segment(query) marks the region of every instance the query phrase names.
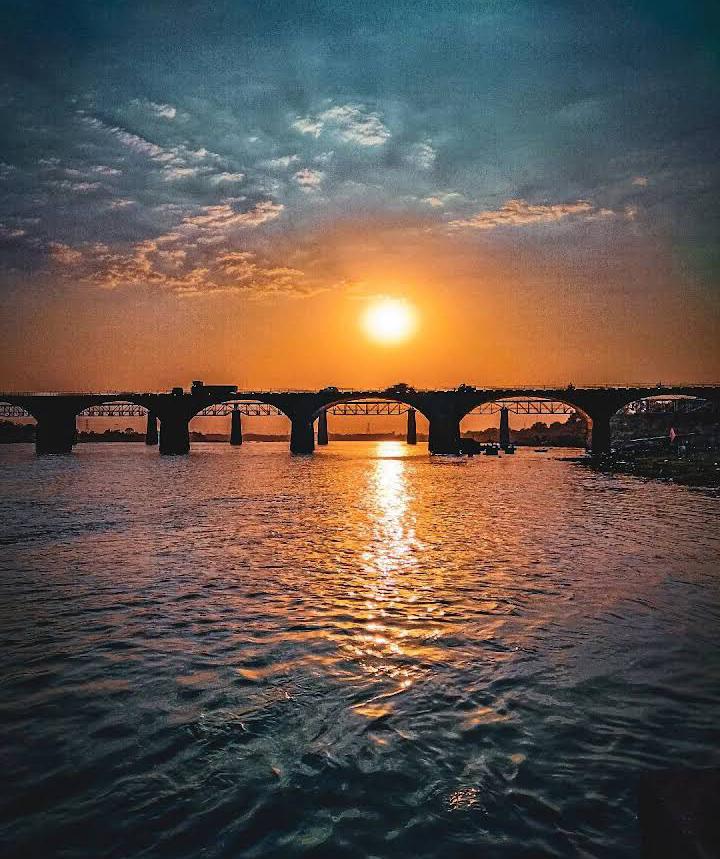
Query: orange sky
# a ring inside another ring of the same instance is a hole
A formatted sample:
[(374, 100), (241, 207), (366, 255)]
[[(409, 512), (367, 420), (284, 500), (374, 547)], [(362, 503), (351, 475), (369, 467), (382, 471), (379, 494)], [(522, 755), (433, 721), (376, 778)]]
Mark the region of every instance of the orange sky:
[[(382, 386), (404, 380), (418, 387), (453, 386), (463, 381), (480, 385), (712, 381), (720, 378), (717, 313), (704, 293), (658, 240), (626, 229), (577, 231), (571, 250), (546, 235), (542, 240), (512, 235), (499, 242), (428, 228), (421, 222), (367, 220), (285, 234), (272, 250), (277, 260), (301, 256), (317, 287), (314, 295), (248, 297), (242, 292), (213, 293), (184, 297), (153, 288), (96, 289), (78, 285), (44, 283), (6, 306), (2, 322), (2, 387), (6, 389), (165, 389), (198, 378), (210, 383), (236, 383), (240, 388)], [(386, 347), (368, 340), (359, 320), (373, 296), (401, 296), (418, 308), (419, 328), (407, 343)]]

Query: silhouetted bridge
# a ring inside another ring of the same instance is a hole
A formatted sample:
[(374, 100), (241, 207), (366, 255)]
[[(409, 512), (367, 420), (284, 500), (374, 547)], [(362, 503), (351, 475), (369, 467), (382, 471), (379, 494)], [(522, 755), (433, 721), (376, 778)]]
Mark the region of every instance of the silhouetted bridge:
[(591, 447), (594, 453), (610, 450), (610, 418), (629, 404), (652, 398), (693, 397), (720, 404), (720, 385), (535, 388), (479, 388), (464, 385), (452, 390), (418, 390), (402, 385), (382, 390), (342, 390), (326, 388), (316, 392), (300, 391), (239, 391), (233, 386), (206, 386), (195, 383), (189, 392), (177, 388), (168, 393), (142, 392), (0, 393), (0, 401), (36, 420), (36, 449), (38, 453), (68, 453), (76, 442), (76, 417), (85, 414), (128, 416), (147, 415), (147, 441), (151, 444), (158, 442), (158, 423), (160, 453), (183, 454), (190, 450), (189, 421), (199, 415), (232, 415), (231, 441), (241, 442), (241, 414), (284, 414), (291, 423), (290, 448), (293, 453), (310, 454), (315, 448), (315, 424), (318, 423), (318, 444), (327, 443), (327, 414), (407, 414), (409, 443), (416, 442), (415, 417), (418, 412), (427, 419), (429, 427), (428, 448), (433, 454), (457, 454), (460, 450), (460, 421), (471, 412), (494, 413), (555, 414), (552, 404), (561, 404), (564, 414), (574, 411), (582, 415), (591, 429)]

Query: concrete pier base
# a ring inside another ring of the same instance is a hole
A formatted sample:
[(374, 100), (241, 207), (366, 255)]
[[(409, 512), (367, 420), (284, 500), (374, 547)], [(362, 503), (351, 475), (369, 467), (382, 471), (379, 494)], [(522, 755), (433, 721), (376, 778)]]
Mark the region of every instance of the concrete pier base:
[(61, 412), (39, 418), (37, 423), (35, 448), (37, 454), (69, 454), (77, 440), (76, 417), (74, 413), (70, 414)]
[(417, 445), (416, 413), (415, 408), (410, 408), (407, 413), (407, 426), (406, 441), (408, 445)]
[(327, 410), (322, 410), (318, 416), (317, 443), (320, 446), (328, 445), (329, 441)]
[(592, 454), (600, 454), (609, 453), (611, 449), (611, 440), (610, 415), (592, 415), (591, 443), (590, 447)]
[(298, 454), (305, 455), (313, 453), (315, 445), (313, 419), (304, 418), (291, 418), (291, 430), (290, 449), (293, 454)]
[(456, 455), (460, 453), (461, 449), (459, 421), (454, 415), (432, 415), (429, 422), (429, 438), (428, 445), (430, 454), (445, 455)]
[(243, 442), (242, 431), (241, 413), (238, 408), (234, 408), (231, 414), (231, 423), (230, 444), (233, 446), (241, 446)]
[(174, 415), (161, 418), (159, 443), (160, 453), (164, 455), (176, 455), (187, 454), (190, 450), (189, 421), (186, 417)]
[(158, 444), (158, 426), (157, 417), (153, 412), (148, 412), (147, 417), (147, 423), (145, 440), (145, 444), (149, 446), (154, 446)]

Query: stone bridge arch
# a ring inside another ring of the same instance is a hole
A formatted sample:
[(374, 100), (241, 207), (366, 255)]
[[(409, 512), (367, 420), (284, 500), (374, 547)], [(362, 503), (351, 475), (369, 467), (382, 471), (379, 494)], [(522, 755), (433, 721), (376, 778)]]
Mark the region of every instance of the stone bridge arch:
[(416, 413), (420, 413), (430, 424), (430, 416), (425, 413), (422, 401), (414, 391), (394, 392), (386, 390), (375, 392), (339, 392), (321, 405), (316, 407), (310, 416), (311, 422), (318, 421), (318, 445), (327, 445), (329, 440), (327, 418), (327, 413), (337, 406), (349, 404), (358, 404), (381, 401), (390, 404), (396, 404), (407, 408), (408, 412), (406, 437), (408, 444), (415, 445), (417, 441)]
[[(573, 401), (572, 395), (559, 396), (554, 392), (547, 391), (542, 393), (536, 392), (531, 394), (524, 390), (517, 390), (510, 393), (503, 391), (500, 396), (489, 396), (483, 394), (478, 402), (470, 407), (465, 403), (459, 419), (460, 423), (471, 415), (480, 407), (490, 405), (496, 405), (500, 408), (506, 403), (518, 400), (548, 402), (550, 401), (561, 405), (581, 416), (586, 426), (586, 435), (585, 444), (587, 445), (591, 438), (593, 422), (592, 417), (588, 412)], [(552, 415), (553, 411), (538, 411), (535, 415), (537, 420), (541, 420), (543, 415)]]
[[(4, 435), (3, 440), (8, 441), (19, 441), (31, 443), (33, 441), (37, 425), (37, 418), (25, 407), (16, 403), (12, 403), (0, 396), (0, 421), (5, 422), (18, 428), (13, 430), (13, 426), (7, 426), (7, 435)], [(18, 421), (22, 422), (18, 425), (13, 422)]]
[(250, 406), (267, 407), (275, 410), (288, 421), (292, 421), (290, 417), (279, 405), (272, 401), (274, 396), (260, 394), (251, 396), (238, 391), (237, 394), (224, 397), (212, 397), (212, 401), (204, 404), (191, 416), (190, 421), (203, 417), (203, 412), (214, 407), (235, 407), (230, 409), (229, 414), (231, 418), (230, 437), (230, 445), (235, 446), (241, 446), (243, 442), (243, 433), (241, 415), (241, 406)]

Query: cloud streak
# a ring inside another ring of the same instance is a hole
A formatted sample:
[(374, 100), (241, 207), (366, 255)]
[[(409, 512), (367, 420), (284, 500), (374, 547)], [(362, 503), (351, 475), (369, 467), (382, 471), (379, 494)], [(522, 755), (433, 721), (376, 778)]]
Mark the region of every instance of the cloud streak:
[(292, 124), (293, 128), (303, 134), (307, 134), (317, 138), (324, 134), (330, 135), (339, 141), (364, 147), (374, 147), (383, 145), (392, 135), (377, 112), (370, 110), (363, 105), (349, 103), (342, 105), (332, 106), (317, 114), (296, 118)]
[[(468, 218), (451, 220), (449, 226), (456, 229), (491, 230), (507, 227), (518, 227), (554, 223), (570, 219), (597, 219), (611, 217), (616, 213), (608, 209), (599, 208), (586, 200), (578, 200), (573, 202), (549, 204), (533, 204), (521, 199), (507, 200), (499, 209), (480, 211)], [(436, 204), (432, 200), (431, 205)]]
[(242, 231), (253, 230), (279, 218), (284, 208), (281, 204), (266, 199), (243, 211), (236, 211), (229, 202), (203, 208), (195, 214), (184, 217), (176, 227), (156, 237), (125, 246), (112, 246), (103, 242), (90, 243), (75, 247), (56, 242), (50, 244), (49, 251), (56, 275), (103, 289), (149, 287), (171, 292), (181, 297), (195, 296), (208, 293), (237, 292), (256, 298), (281, 295), (300, 296), (315, 294), (321, 287), (309, 279), (302, 270), (286, 265), (277, 265), (254, 250), (238, 249)]

